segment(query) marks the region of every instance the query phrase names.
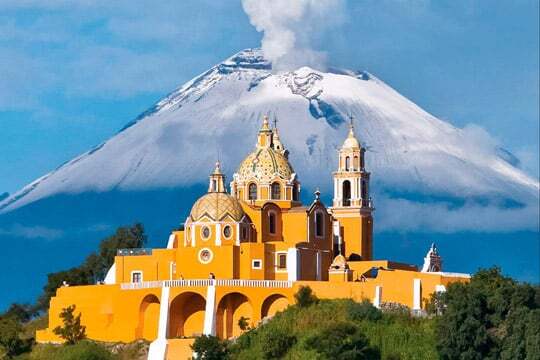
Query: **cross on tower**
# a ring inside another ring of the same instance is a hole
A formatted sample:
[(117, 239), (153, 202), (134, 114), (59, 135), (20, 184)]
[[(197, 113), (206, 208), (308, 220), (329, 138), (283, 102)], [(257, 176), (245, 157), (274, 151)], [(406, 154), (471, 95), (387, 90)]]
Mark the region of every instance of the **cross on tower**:
[(349, 119), (349, 125), (351, 129), (354, 127), (353, 122), (354, 118), (352, 114), (353, 113), (349, 113), (348, 117)]

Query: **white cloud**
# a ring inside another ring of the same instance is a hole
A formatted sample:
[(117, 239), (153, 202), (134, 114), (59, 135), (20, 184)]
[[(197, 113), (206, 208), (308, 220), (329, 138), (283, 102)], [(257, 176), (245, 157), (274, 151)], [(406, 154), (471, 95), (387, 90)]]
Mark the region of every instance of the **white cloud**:
[(495, 204), (482, 204), (467, 202), (461, 206), (456, 206), (447, 202), (427, 203), (416, 202), (404, 199), (394, 199), (382, 196), (377, 196), (377, 210), (375, 214), (376, 227), (381, 231), (410, 231), (452, 233), (463, 231), (484, 232), (508, 232), (526, 230), (539, 231), (539, 204), (528, 204), (521, 208), (514, 208), (502, 207)]
[(5, 235), (16, 236), (25, 238), (30, 239), (37, 239), (39, 238), (49, 240), (53, 240), (62, 237), (64, 233), (62, 230), (56, 229), (40, 226), (27, 226), (19, 224), (15, 224), (6, 229), (0, 228), (0, 235)]

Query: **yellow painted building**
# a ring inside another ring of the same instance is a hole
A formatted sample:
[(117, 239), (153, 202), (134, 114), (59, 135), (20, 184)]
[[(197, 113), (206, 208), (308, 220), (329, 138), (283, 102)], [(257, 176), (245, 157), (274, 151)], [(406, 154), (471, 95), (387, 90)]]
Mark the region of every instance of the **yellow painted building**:
[(95, 340), (128, 342), (143, 338), (151, 341), (149, 359), (184, 358), (189, 356), (189, 345), (195, 335), (213, 334), (223, 338), (235, 337), (242, 333), (237, 321), (242, 317), (247, 318), (251, 326), (294, 303), (294, 293), (302, 286), (310, 286), (319, 298), (350, 298), (360, 301), (367, 298), (377, 307), (386, 302), (401, 303), (420, 313), (431, 293), (444, 290), (449, 281), (467, 281), (468, 275), (441, 272), (440, 258), (434, 246), (429, 251), (421, 271), (415, 266), (383, 260), (373, 260), (373, 207), (369, 189), (370, 173), (365, 170), (364, 149), (356, 138), (352, 126), (338, 154), (337, 169), (333, 174), (334, 194), (332, 207), (328, 208), (323, 204), (317, 191), (311, 204), (303, 206), (300, 200), (301, 183), (288, 158), (288, 152), (280, 141), (277, 128), (270, 128), (266, 116), (258, 133), (256, 147), (241, 163), (230, 184), (231, 193), (227, 192), (225, 180), (218, 162), (209, 177), (208, 191), (196, 201), (181, 231), (172, 231), (165, 249), (129, 249), (120, 251), (102, 284), (87, 286), (62, 286), (50, 301), (49, 328), (37, 332), (37, 342), (61, 342), (52, 330), (61, 323), (59, 312), (73, 303), (81, 313), (88, 337)]

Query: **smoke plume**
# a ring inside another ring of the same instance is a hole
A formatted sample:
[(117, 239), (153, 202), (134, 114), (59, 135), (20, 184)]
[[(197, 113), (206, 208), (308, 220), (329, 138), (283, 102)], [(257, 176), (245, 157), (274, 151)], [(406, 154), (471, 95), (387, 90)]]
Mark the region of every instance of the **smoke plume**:
[(274, 71), (282, 71), (295, 69), (301, 66), (310, 66), (321, 70), (325, 69), (326, 56), (324, 52), (313, 49), (315, 43), (325, 31), (342, 23), (344, 19), (344, 0), (274, 0), (270, 1), (250, 0), (242, 0), (242, 5), (251, 22), (259, 32), (263, 32), (262, 49), (266, 58), (272, 62)]

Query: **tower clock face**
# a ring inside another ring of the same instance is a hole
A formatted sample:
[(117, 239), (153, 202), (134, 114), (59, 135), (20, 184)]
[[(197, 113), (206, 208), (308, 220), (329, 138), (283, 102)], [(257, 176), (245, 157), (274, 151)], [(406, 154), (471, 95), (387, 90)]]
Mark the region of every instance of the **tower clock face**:
[(199, 261), (204, 264), (210, 263), (213, 257), (213, 254), (210, 249), (204, 248), (199, 251)]

